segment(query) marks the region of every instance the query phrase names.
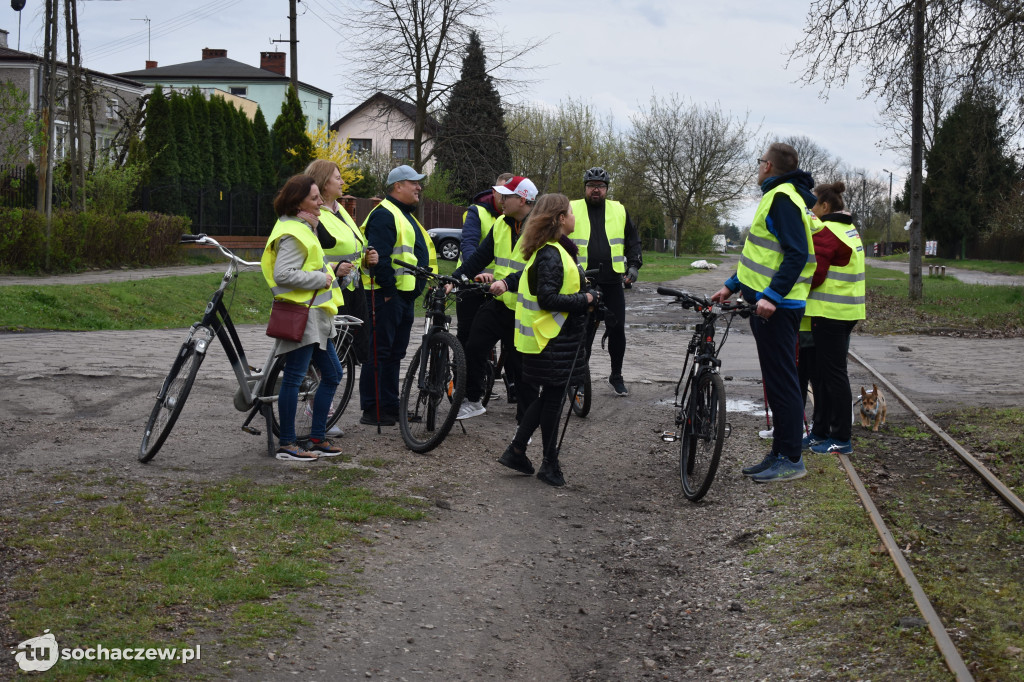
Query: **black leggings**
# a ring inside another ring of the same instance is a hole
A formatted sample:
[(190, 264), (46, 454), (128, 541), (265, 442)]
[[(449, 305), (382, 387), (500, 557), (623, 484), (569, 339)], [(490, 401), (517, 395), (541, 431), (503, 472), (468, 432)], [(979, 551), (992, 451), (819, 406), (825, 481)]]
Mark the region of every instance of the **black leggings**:
[(515, 449), (522, 452), (526, 451), (528, 441), (532, 436), (538, 425), (541, 427), (544, 459), (555, 462), (558, 460), (557, 443), (559, 425), (561, 413), (560, 407), (565, 390), (565, 385), (546, 385), (541, 387), (539, 396), (530, 403), (523, 416), (512, 442)]

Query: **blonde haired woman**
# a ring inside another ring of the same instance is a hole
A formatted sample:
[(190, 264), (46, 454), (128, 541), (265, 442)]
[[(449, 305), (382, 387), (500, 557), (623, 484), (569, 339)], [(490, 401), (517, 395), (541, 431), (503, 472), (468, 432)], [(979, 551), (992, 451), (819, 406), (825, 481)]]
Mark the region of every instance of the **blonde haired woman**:
[(586, 351), (581, 342), (585, 333), (586, 312), (595, 299), (595, 294), (584, 291), (586, 287), (584, 273), (576, 261), (578, 250), (568, 237), (575, 229), (575, 219), (567, 198), (561, 194), (548, 194), (541, 197), (528, 218), (520, 242), (522, 253), (528, 259), (524, 270), (492, 284), (492, 294), (517, 289), (515, 346), (522, 354), (522, 380), (540, 389), (540, 395), (527, 408), (512, 441), (498, 461), (506, 466), (529, 476), (535, 469), (525, 453), (528, 442), (539, 424), (542, 432), (543, 460), (536, 477), (552, 486), (566, 485), (559, 464), (557, 445), (558, 425), (567, 385), (571, 381), (582, 381), (587, 361)]

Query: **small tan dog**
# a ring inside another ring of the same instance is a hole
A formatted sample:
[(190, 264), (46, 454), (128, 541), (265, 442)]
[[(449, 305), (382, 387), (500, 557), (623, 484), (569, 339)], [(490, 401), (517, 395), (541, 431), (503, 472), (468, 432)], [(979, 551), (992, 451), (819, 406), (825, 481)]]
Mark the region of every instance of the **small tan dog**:
[(873, 384), (871, 390), (867, 390), (863, 387), (860, 388), (861, 402), (860, 412), (861, 416), (861, 425), (866, 428), (871, 426), (873, 431), (877, 432), (880, 426), (886, 425), (886, 415), (887, 411), (885, 398), (879, 391), (877, 385)]

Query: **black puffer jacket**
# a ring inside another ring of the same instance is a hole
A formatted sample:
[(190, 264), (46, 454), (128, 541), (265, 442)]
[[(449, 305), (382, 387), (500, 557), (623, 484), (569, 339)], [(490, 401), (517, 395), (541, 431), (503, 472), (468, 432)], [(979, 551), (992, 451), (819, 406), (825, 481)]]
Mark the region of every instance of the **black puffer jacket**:
[(560, 254), (554, 246), (546, 245), (538, 251), (534, 265), (519, 282), (519, 286), (529, 286), (529, 291), (535, 294), (542, 309), (570, 313), (569, 318), (557, 336), (549, 342), (539, 354), (522, 354), (523, 379), (534, 386), (563, 386), (567, 383), (578, 348), (579, 354), (573, 374), (575, 379), (582, 380), (586, 363), (586, 348), (581, 347), (580, 340), (584, 333), (588, 304), (585, 292), (585, 278), (580, 269), (580, 281), (584, 283), (580, 293), (563, 295), (559, 293), (562, 287), (564, 274)]

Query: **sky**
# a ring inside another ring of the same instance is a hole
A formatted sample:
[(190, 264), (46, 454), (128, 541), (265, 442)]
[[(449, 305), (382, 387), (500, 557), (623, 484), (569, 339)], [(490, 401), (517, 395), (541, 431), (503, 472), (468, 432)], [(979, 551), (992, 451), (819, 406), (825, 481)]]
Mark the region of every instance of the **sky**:
[[(553, 106), (570, 97), (591, 103), (598, 114), (611, 115), (617, 128), (628, 129), (630, 120), (653, 96), (668, 97), (675, 93), (696, 103), (717, 104), (724, 110), (760, 126), (762, 136), (806, 135), (852, 167), (867, 169), (869, 177), (889, 179), (883, 168), (894, 172), (893, 189), (902, 188), (908, 161), (876, 144), (888, 134), (878, 123), (878, 103), (863, 98), (860, 80), (832, 88), (827, 99), (819, 98), (820, 86), (801, 84), (802, 63), (787, 64), (787, 52), (802, 39), (810, 0), (777, 0), (771, 4), (742, 0), (518, 0), (495, 4), (484, 29), (510, 44), (546, 37), (546, 42), (523, 59), (527, 79), (537, 81), (519, 99)], [(162, 66), (198, 60), (204, 47), (228, 49), (228, 57), (258, 67), (261, 51), (288, 50), (288, 44), (269, 41), (288, 37), (288, 0), (78, 0), (79, 22), (84, 66), (111, 74), (144, 68), (147, 58)], [(344, 7), (334, 0), (299, 0), (299, 79), (333, 93), (332, 122), (360, 103), (346, 76), (353, 68), (337, 18)], [(28, 0), (21, 18), (20, 50), (42, 53), (43, 0)], [(0, 27), (9, 31), (9, 47), (19, 47), (18, 14), (5, 2), (0, 9)], [(738, 221), (748, 221), (753, 208), (748, 206), (732, 216)]]

